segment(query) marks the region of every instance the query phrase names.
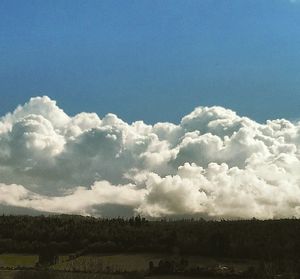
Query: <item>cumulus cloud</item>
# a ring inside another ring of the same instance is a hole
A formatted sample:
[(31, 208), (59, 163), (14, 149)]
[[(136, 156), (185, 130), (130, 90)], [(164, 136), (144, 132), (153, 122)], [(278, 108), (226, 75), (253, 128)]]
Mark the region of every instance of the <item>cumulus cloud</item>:
[(56, 102), (45, 96), (32, 98), (29, 102), (0, 118), (0, 208), (23, 208), (27, 211), (42, 212), (69, 213), (100, 216), (132, 214), (137, 213), (151, 217), (174, 216), (198, 216), (210, 218), (261, 218), (300, 217), (300, 122), (294, 123), (284, 119), (270, 120), (262, 125), (246, 117), (242, 117), (230, 110), (220, 107), (199, 107), (183, 118), (179, 124), (163, 123), (148, 125), (141, 121), (128, 124), (112, 113), (100, 118), (96, 113), (81, 113), (71, 117), (58, 107)]

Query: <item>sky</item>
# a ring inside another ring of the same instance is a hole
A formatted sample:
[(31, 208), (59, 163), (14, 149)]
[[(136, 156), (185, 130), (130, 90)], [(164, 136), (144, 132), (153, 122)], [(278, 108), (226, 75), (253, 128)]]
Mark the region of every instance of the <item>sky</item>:
[(198, 106), (208, 106), (217, 105), (226, 107), (260, 122), (270, 119), (283, 118), (294, 120), (300, 118), (300, 5), (299, 1), (279, 0), (241, 0), (221, 1), (217, 0), (185, 1), (172, 0), (158, 1), (83, 1), (73, 0), (33, 1), (1, 0), (0, 5), (0, 116), (12, 110), (18, 105), (27, 102), (31, 97), (45, 95), (55, 100), (70, 115), (74, 115), (82, 111), (95, 112), (102, 116), (112, 111), (129, 123), (138, 120), (143, 120), (147, 123), (155, 123), (159, 121), (179, 122), (182, 117)]
[(175, 217), (201, 217), (209, 219), (248, 219), (253, 217), (263, 219), (300, 217), (300, 0), (230, 0), (98, 1), (58, 0), (41, 1), (1, 0), (0, 8), (0, 213), (60, 213), (110, 217), (140, 214), (148, 218)]
[(263, 125), (249, 118), (240, 116), (235, 112), (220, 106), (198, 107), (184, 116), (178, 124), (167, 122), (150, 125), (140, 121), (129, 123), (119, 118), (116, 114), (110, 113), (102, 117), (95, 113), (80, 113), (74, 116), (68, 115), (55, 101), (46, 96), (31, 98), (31, 99), (0, 119), (0, 212), (23, 214), (60, 213), (112, 217), (121, 216), (126, 217), (139, 214), (148, 218), (170, 217), (174, 218), (191, 217), (199, 217), (209, 219), (249, 219), (253, 217), (263, 219), (300, 217), (300, 121), (293, 123), (287, 120), (269, 120)]

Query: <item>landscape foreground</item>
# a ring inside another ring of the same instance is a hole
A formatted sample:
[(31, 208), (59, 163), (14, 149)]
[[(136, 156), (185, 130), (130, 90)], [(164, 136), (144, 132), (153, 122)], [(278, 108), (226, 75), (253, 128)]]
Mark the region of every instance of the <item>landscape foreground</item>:
[(286, 219), (261, 221), (256, 219), (239, 221), (206, 221), (201, 219), (175, 220), (147, 220), (138, 216), (125, 219), (120, 218), (110, 219), (65, 215), (32, 217), (26, 216), (9, 216), (1, 215), (0, 220), (0, 279), (69, 278), (97, 278), (106, 279), (141, 278), (150, 277), (154, 279), (161, 278), (276, 278), (299, 278), (300, 270), (300, 219)]

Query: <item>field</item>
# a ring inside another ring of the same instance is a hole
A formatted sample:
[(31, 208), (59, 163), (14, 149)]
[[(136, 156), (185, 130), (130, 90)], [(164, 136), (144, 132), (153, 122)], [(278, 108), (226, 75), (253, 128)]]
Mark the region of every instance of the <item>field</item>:
[(97, 274), (95, 275), (91, 274), (73, 273), (67, 272), (69, 273), (47, 272), (47, 273), (40, 271), (0, 271), (0, 279), (124, 279), (122, 276), (118, 275), (113, 275)]
[(0, 254), (0, 267), (19, 267), (17, 266), (26, 267), (34, 267), (38, 260), (38, 256), (36, 255), (32, 255), (24, 254), (26, 255), (20, 254)]
[(149, 261), (153, 261), (156, 265), (162, 257), (161, 255), (149, 254), (117, 254), (115, 255), (92, 255), (82, 256), (73, 260), (68, 260), (66, 261), (65, 257), (60, 259), (60, 263), (52, 267), (52, 268), (56, 270), (79, 271), (93, 271), (98, 272), (102, 271), (115, 272), (119, 272), (128, 271), (126, 272), (135, 271), (145, 271), (148, 269)]
[[(179, 261), (180, 257), (158, 254), (117, 254), (113, 255), (88, 255), (79, 257), (73, 260), (66, 260), (66, 257), (60, 258), (60, 263), (52, 267), (54, 270), (77, 271), (92, 271), (99, 272), (103, 271), (114, 272), (120, 272), (127, 271), (125, 272), (138, 271), (147, 271), (149, 267), (149, 262), (152, 261), (156, 267), (160, 260)], [(244, 271), (251, 265), (256, 265), (255, 261), (242, 260), (236, 261), (224, 259), (217, 259), (195, 256), (186, 256), (190, 267), (212, 267), (218, 265), (232, 266), (237, 270)]]
[[(149, 262), (152, 261), (156, 267), (160, 260), (179, 261), (181, 257), (159, 254), (145, 254), (106, 254), (86, 255), (75, 258), (70, 255), (63, 255), (59, 256), (59, 263), (56, 264), (50, 267), (51, 277), (48, 278), (69, 279), (82, 279), (87, 278), (102, 279), (131, 279), (127, 276), (117, 275), (123, 272), (139, 272), (145, 275), (149, 268)], [(20, 272), (16, 271), (21, 267), (34, 267), (38, 260), (38, 255), (1, 254), (0, 257), (0, 266), (10, 268), (13, 270), (6, 271), (4, 270), (0, 271), (0, 279), (19, 279)], [(194, 256), (185, 256), (189, 263), (189, 267), (202, 267), (229, 266), (234, 267), (235, 270), (244, 271), (251, 265), (256, 265), (255, 261), (240, 261), (224, 260)], [(176, 275), (164, 276), (155, 275), (155, 276), (148, 277), (152, 279), (187, 279), (192, 277), (180, 276)], [(41, 278), (39, 277), (32, 277), (32, 274), (39, 275), (39, 272), (33, 271), (21, 271), (25, 279), (29, 276), (29, 278)], [(91, 272), (91, 274), (77, 273), (79, 272)]]
[[(76, 270), (79, 271), (105, 271), (109, 270), (110, 272), (121, 271), (146, 271), (149, 266), (149, 262), (152, 261), (156, 266), (160, 260), (176, 260), (177, 257), (160, 254), (153, 254), (145, 253), (143, 254), (101, 254), (80, 256), (80, 257), (73, 259), (68, 255), (63, 255), (59, 256), (59, 263), (51, 267), (53, 270), (68, 271)], [(202, 267), (204, 266), (229, 265), (237, 269), (242, 270), (246, 269), (250, 265), (255, 265), (255, 261), (248, 261), (244, 260), (236, 261), (224, 259), (218, 259), (194, 256), (186, 256), (190, 266), (198, 266)], [(34, 267), (38, 260), (38, 255), (18, 254), (0, 254), (0, 267), (9, 267), (13, 268), (20, 267)]]
[[(105, 275), (101, 274), (93, 275), (89, 274), (71, 273), (59, 273), (61, 274), (56, 274), (55, 279), (131, 279), (130, 277), (126, 277), (119, 275)], [(157, 276), (145, 277), (145, 279), (194, 279), (195, 277), (182, 276), (178, 275), (167, 275), (163, 276)], [(0, 279), (20, 279), (17, 277), (23, 277), (16, 275), (19, 273), (16, 271), (0, 271)], [(201, 277), (201, 279), (219, 279), (221, 278), (213, 277), (215, 278), (209, 277)], [(25, 279), (29, 278), (32, 273), (28, 272), (28, 274)], [(34, 279), (37, 277), (32, 277), (34, 278), (30, 278), (30, 279)], [(132, 279), (137, 279), (133, 277)], [(26, 273), (21, 273), (24, 274)], [(47, 278), (42, 278), (45, 279)]]

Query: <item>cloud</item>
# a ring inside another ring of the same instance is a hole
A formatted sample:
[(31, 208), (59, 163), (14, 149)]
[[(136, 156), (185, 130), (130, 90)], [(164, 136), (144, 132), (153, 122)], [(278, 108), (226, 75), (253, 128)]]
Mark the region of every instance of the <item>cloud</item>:
[(284, 119), (270, 120), (262, 125), (246, 117), (241, 117), (232, 111), (221, 107), (199, 107), (189, 114), (183, 117), (179, 124), (163, 123), (148, 125), (141, 121), (128, 124), (112, 113), (100, 118), (96, 113), (81, 113), (72, 117), (67, 115), (54, 101), (45, 96), (34, 98), (14, 111), (0, 118), (0, 207), (13, 212), (21, 207), (28, 212), (45, 212), (66, 213), (102, 216), (130, 215), (136, 213), (151, 217), (174, 216), (198, 216), (210, 218), (259, 218), (300, 217), (300, 122), (294, 123)]

